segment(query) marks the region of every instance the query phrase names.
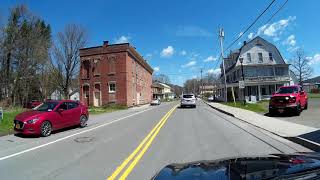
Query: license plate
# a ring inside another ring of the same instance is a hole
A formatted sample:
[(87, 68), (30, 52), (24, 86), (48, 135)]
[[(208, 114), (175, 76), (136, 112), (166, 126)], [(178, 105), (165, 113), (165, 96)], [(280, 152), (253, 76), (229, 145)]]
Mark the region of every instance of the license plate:
[(280, 103), (283, 103), (283, 100), (279, 100)]
[(278, 109), (279, 112), (282, 113), (284, 112), (284, 109)]
[(21, 124), (17, 123), (15, 124), (15, 128), (20, 129), (20, 125)]

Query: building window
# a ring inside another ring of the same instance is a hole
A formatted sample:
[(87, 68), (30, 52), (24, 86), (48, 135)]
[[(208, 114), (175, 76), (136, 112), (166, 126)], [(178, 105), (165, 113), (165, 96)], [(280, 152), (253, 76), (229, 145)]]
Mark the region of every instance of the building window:
[(110, 61), (109, 59), (109, 73), (115, 73), (115, 60), (111, 59)]
[(109, 82), (109, 93), (115, 93), (116, 91), (116, 83), (114, 82)]
[(273, 60), (273, 56), (272, 53), (269, 53), (269, 60), (273, 61), (271, 60)]
[(260, 63), (264, 62), (263, 61), (262, 53), (258, 53), (259, 60), (257, 61)]
[(247, 53), (247, 62), (251, 62), (251, 54), (249, 53)]
[(101, 70), (99, 69), (101, 69), (100, 64), (100, 60), (94, 60), (94, 64), (93, 71), (95, 76), (100, 75)]
[(90, 62), (87, 60), (86, 60), (82, 62), (82, 78), (89, 79), (90, 77)]

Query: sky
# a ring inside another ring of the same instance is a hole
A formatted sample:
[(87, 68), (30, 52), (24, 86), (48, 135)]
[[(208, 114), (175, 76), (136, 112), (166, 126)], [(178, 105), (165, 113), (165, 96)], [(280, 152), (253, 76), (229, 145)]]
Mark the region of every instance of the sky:
[[(254, 20), (267, 6), (272, 0), (261, 0), (257, 1), (247, 0), (242, 1), (230, 0), (219, 1), (211, 0), (163, 0), (159, 1), (153, 0), (93, 0), (89, 1), (73, 0), (68, 1), (64, 0), (45, 1), (29, 0), (0, 0), (0, 23), (4, 23), (7, 18), (9, 9), (18, 4), (25, 4), (35, 14), (51, 25), (53, 37), (68, 24), (73, 23), (82, 25), (88, 32), (89, 41), (86, 47), (102, 45), (103, 41), (107, 40), (111, 43), (120, 43), (129, 42), (147, 61), (153, 67), (156, 75), (162, 73), (168, 75), (172, 83), (182, 85), (186, 79), (195, 78), (200, 78), (200, 71), (203, 70), (203, 76), (207, 73), (219, 73), (219, 59), (220, 47), (218, 35), (219, 28), (223, 28), (225, 32), (224, 47), (228, 47)], [(239, 48), (243, 42), (251, 39), (258, 35), (276, 45), (284, 58), (288, 62), (292, 59), (297, 48), (302, 48), (313, 69), (312, 77), (320, 75), (320, 25), (318, 8), (320, 7), (320, 1), (316, 0), (301, 1), (297, 0), (289, 0), (282, 10), (267, 23), (272, 15), (286, 0), (277, 0), (247, 33), (243, 34), (242, 38), (227, 51)]]

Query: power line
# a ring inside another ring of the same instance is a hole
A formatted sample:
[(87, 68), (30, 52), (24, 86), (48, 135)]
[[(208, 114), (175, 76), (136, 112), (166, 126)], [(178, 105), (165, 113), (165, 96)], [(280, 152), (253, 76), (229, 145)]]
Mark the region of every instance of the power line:
[[(276, 15), (279, 13), (288, 2), (290, 0), (286, 0), (277, 10), (276, 12), (272, 14), (272, 16), (263, 24), (266, 24), (270, 22), (275, 16)], [(246, 31), (234, 41), (233, 44), (229, 45), (228, 48), (229, 48), (237, 41), (243, 36)], [(216, 69), (218, 65), (220, 62), (219, 63), (220, 58), (219, 57), (217, 62), (216, 60), (216, 63), (214, 67), (214, 69)], [(272, 1), (268, 6), (267, 8), (269, 8), (274, 1)], [(266, 11), (265, 9), (264, 13)], [(225, 52), (227, 50), (226, 48)], [(249, 29), (248, 27), (247, 29)]]
[(250, 26), (247, 27), (244, 32), (229, 45), (227, 47), (224, 51), (225, 52), (235, 44), (248, 30), (257, 22), (260, 18), (270, 7), (276, 0), (272, 0), (271, 4), (270, 2), (269, 4), (264, 10), (250, 25)]
[(282, 10), (282, 8), (286, 5), (289, 0), (286, 0), (278, 10), (267, 20), (265, 24), (269, 23), (277, 13), (281, 10)]

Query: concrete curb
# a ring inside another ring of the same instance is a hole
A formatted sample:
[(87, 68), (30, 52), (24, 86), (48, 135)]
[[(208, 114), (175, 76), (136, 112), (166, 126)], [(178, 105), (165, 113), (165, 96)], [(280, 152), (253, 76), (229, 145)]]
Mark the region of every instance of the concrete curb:
[(213, 106), (208, 103), (209, 102), (204, 101), (208, 106), (218, 111), (235, 118), (243, 122), (247, 123), (256, 127), (262, 129), (271, 133), (275, 135), (289, 140), (293, 142), (301, 145), (307, 148), (317, 152), (320, 152), (320, 144), (317, 143), (300, 137), (285, 137), (269, 130), (268, 130), (256, 125), (243, 120), (237, 117), (233, 114), (229, 112), (223, 110)]

